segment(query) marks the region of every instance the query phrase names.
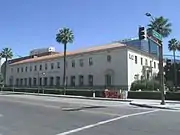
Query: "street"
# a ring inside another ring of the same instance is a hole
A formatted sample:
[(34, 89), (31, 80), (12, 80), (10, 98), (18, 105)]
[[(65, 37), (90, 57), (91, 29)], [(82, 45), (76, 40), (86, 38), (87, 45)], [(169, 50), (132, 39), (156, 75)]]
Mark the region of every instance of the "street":
[(48, 97), (44, 96), (18, 95), (0, 95), (0, 135), (67, 135), (71, 134), (76, 135), (137, 135), (166, 135), (164, 134), (178, 135), (180, 131), (179, 124), (180, 126), (180, 114), (178, 111), (162, 110), (142, 108), (131, 106), (128, 103), (115, 101), (96, 101), (83, 99), (63, 98)]

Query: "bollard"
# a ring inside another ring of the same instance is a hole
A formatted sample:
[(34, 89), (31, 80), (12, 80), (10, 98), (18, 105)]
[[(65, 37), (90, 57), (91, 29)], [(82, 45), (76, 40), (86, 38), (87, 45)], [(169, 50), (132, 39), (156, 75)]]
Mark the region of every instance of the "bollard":
[(93, 98), (95, 98), (95, 91), (93, 91)]

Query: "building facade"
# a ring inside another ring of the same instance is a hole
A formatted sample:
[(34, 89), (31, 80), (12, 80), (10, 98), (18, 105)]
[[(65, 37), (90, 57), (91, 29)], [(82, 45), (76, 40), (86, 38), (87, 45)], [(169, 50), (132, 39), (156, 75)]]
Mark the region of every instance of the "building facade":
[[(67, 86), (76, 87), (82, 87), (87, 86), (91, 87), (102, 86), (102, 87), (106, 86), (108, 87), (115, 86), (129, 90), (132, 82), (136, 80), (144, 79), (145, 78), (149, 79), (157, 75), (158, 71), (158, 59), (152, 55), (148, 53), (120, 43), (113, 43), (105, 45), (89, 48), (73, 52), (67, 52), (67, 59), (66, 80)], [(52, 86), (57, 87), (62, 86), (63, 82), (63, 53), (55, 53), (51, 54), (31, 57), (23, 60), (12, 60), (8, 62), (6, 79), (7, 85), (16, 86), (24, 86), (28, 87), (41, 86)]]

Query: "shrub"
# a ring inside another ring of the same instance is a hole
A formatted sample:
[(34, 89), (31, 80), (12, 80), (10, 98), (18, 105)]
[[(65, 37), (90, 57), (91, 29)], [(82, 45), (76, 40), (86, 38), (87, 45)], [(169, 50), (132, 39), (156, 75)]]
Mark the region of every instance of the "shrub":
[(138, 92), (137, 90), (137, 92), (133, 91), (129, 91), (128, 94), (128, 98), (137, 99), (160, 99), (161, 97), (161, 93), (159, 92), (145, 91)]
[(158, 81), (154, 80), (136, 80), (138, 81), (134, 81), (131, 85), (131, 91), (136, 91), (141, 89), (143, 91), (147, 91), (152, 90), (150, 91), (154, 90), (152, 91), (159, 89), (160, 87), (160, 85)]

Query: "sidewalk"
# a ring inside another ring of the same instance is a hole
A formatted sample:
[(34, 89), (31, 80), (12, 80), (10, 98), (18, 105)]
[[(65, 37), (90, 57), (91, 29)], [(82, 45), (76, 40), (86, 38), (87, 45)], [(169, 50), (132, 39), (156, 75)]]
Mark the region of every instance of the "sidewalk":
[(94, 97), (77, 96), (69, 95), (65, 95), (51, 94), (34, 93), (19, 92), (6, 91), (2, 91), (1, 93), (0, 91), (0, 95), (16, 94), (18, 94), (30, 95), (39, 96), (45, 96), (54, 97), (69, 98), (85, 99), (95, 100), (99, 100), (112, 101), (119, 101), (126, 102), (130, 102), (133, 100), (129, 99), (124, 99), (112, 98), (108, 98)]
[(160, 102), (161, 104), (161, 100), (148, 100), (138, 99), (134, 99), (131, 103), (130, 101), (130, 105), (132, 105), (140, 107), (154, 108), (161, 109), (165, 109), (176, 110), (180, 110), (180, 101), (176, 101), (168, 100), (165, 101), (165, 105), (161, 105)]

